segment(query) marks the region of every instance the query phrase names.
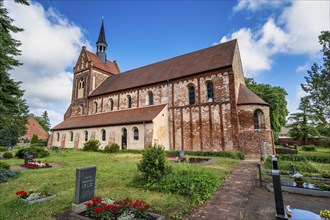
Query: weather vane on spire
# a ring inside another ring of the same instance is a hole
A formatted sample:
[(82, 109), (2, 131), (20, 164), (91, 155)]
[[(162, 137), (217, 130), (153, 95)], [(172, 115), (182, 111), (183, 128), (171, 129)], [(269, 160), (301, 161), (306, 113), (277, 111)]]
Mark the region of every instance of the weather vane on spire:
[(102, 21), (104, 21), (104, 16), (102, 16)]

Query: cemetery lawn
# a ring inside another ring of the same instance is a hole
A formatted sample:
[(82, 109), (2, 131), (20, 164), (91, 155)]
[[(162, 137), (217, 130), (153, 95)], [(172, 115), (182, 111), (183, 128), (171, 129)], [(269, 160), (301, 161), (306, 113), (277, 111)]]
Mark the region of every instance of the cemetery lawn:
[[(144, 200), (151, 205), (150, 211), (165, 215), (167, 219), (179, 219), (190, 211), (194, 207), (187, 197), (174, 194), (144, 190), (140, 188), (135, 188), (132, 179), (137, 172), (137, 164), (143, 155), (137, 154), (120, 153), (112, 154), (69, 150), (60, 153), (50, 152), (50, 157), (40, 159), (51, 163), (59, 163), (60, 167), (22, 171), (17, 179), (10, 179), (8, 182), (0, 183), (0, 219), (38, 219), (42, 220), (47, 219), (55, 219), (56, 215), (70, 207), (74, 200), (76, 168), (93, 165), (97, 165), (96, 180), (96, 187), (95, 196), (117, 199), (123, 199), (127, 197), (133, 200)], [(236, 166), (240, 160), (225, 158), (216, 158), (212, 164), (204, 165), (169, 163), (177, 170), (210, 170), (222, 182), (227, 176)], [(45, 190), (56, 194), (56, 198), (44, 202), (31, 205), (27, 205), (21, 204), (15, 194), (17, 190), (34, 191), (41, 191)], [(12, 165), (20, 165), (24, 163), (23, 159), (14, 159), (4, 161)]]

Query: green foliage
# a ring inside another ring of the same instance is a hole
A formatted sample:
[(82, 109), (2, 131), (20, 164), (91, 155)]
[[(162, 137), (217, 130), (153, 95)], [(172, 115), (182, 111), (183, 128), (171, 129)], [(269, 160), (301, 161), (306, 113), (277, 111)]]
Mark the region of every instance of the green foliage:
[(302, 148), (303, 151), (316, 151), (316, 147), (312, 145), (303, 145)]
[(147, 182), (151, 183), (159, 181), (163, 178), (162, 177), (172, 172), (172, 167), (168, 166), (166, 157), (165, 152), (163, 147), (158, 145), (155, 145), (151, 147), (146, 149), (142, 154), (143, 155), (141, 160), (140, 161), (137, 165), (138, 169), (142, 175), (142, 178), (146, 180)]
[[(289, 171), (292, 165), (296, 167), (298, 172), (305, 173), (316, 173), (319, 171), (311, 164), (307, 162), (309, 161), (300, 162), (294, 161), (296, 162), (288, 161), (284, 160), (281, 156), (278, 160), (278, 169), (281, 171), (285, 171), (283, 170)], [(272, 169), (272, 166), (271, 157), (267, 157), (266, 162), (266, 168), (271, 169)], [(293, 155), (289, 155), (287, 156), (291, 156)]]
[(298, 151), (294, 149), (286, 148), (275, 148), (276, 155), (277, 154), (298, 154)]
[[(330, 31), (322, 31), (319, 37), (319, 42), (323, 48), (322, 47), (323, 57), (323, 67), (315, 63), (312, 65), (311, 70), (307, 71), (308, 75), (305, 77), (306, 83), (301, 85), (302, 89), (309, 95), (306, 98), (311, 102), (311, 106), (310, 110), (313, 114), (317, 123), (322, 126), (322, 130), (327, 130), (327, 134), (329, 135), (330, 125), (330, 97), (330, 36)], [(325, 133), (321, 135), (326, 135)]]
[(9, 170), (10, 166), (9, 164), (4, 162), (0, 161), (0, 168), (2, 168), (8, 170)]
[(330, 180), (330, 171), (322, 171), (321, 174), (322, 177), (325, 178), (329, 178)]
[(6, 147), (0, 146), (0, 152), (5, 152), (6, 151)]
[(282, 159), (280, 160), (293, 161), (310, 161), (318, 163), (330, 163), (330, 157), (328, 156), (309, 155), (302, 156), (296, 155), (291, 155), (285, 154), (283, 155), (278, 155), (278, 158)]
[(29, 147), (31, 148), (26, 148), (20, 149), (20, 150), (16, 152), (15, 156), (19, 158), (24, 158), (25, 153), (33, 153), (36, 159), (37, 158), (42, 158), (47, 157), (49, 156), (49, 152), (46, 150), (42, 148), (37, 148)]
[(4, 169), (0, 168), (0, 183), (3, 182), (7, 182), (9, 178), (17, 178), (18, 174), (14, 171)]
[[(23, 99), (24, 91), (20, 89), (21, 82), (17, 82), (12, 79), (11, 78), (8, 72), (16, 66), (22, 65), (19, 61), (15, 59), (20, 54), (20, 50), (17, 48), (20, 46), (20, 42), (12, 38), (11, 34), (22, 31), (22, 29), (13, 25), (13, 20), (8, 15), (8, 10), (3, 5), (3, 1), (0, 1), (0, 67), (0, 141), (0, 145), (5, 146), (12, 146), (16, 144), (18, 137), (23, 135), (27, 132), (25, 127), (28, 111), (28, 107), (25, 100)], [(16, 0), (17, 3), (27, 4), (26, 0)]]
[(10, 152), (5, 152), (3, 155), (3, 157), (9, 159), (13, 158), (13, 154)]
[(270, 116), (271, 128), (273, 128), (275, 141), (277, 142), (281, 129), (286, 123), (286, 117), (289, 113), (287, 109), (287, 102), (285, 97), (287, 93), (284, 88), (278, 87), (272, 87), (271, 85), (267, 84), (259, 84), (254, 81), (254, 79), (250, 78), (245, 78), (245, 82), (247, 87), (266, 102), (270, 105)]
[(99, 150), (99, 146), (101, 145), (99, 141), (98, 140), (94, 140), (92, 139), (90, 140), (84, 144), (83, 149), (83, 151), (92, 151), (97, 152)]
[(201, 172), (182, 170), (177, 172), (173, 172), (165, 176), (158, 182), (154, 182), (145, 186), (147, 188), (151, 190), (158, 191), (173, 193), (189, 197), (194, 204), (199, 204), (203, 201), (207, 199), (216, 191), (219, 186), (220, 182), (215, 176), (210, 173), (205, 172)]
[(38, 143), (39, 139), (37, 135), (35, 134), (33, 134), (30, 144), (34, 144)]
[(111, 153), (118, 152), (120, 148), (118, 144), (114, 143), (113, 143), (110, 145), (105, 146), (104, 151), (106, 153)]
[[(215, 157), (223, 157), (227, 158), (244, 160), (245, 156), (242, 152), (236, 151), (218, 151), (214, 152), (206, 151), (184, 151), (185, 155), (196, 156)], [(165, 151), (167, 157), (168, 156), (178, 156), (178, 151)]]
[(37, 116), (33, 114), (30, 114), (39, 124), (44, 130), (48, 132), (50, 129), (50, 120), (49, 120), (47, 111), (44, 111), (42, 115), (43, 116)]

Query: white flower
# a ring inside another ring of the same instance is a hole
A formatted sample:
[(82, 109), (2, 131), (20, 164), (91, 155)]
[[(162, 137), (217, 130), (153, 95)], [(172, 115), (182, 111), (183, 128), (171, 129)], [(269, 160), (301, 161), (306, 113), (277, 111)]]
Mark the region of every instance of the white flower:
[(292, 176), (295, 178), (302, 178), (304, 176), (302, 174), (298, 173), (297, 173)]

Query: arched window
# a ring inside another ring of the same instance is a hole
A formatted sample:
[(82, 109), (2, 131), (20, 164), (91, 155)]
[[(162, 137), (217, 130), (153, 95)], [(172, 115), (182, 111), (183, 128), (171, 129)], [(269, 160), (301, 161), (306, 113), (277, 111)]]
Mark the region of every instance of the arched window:
[(133, 130), (134, 140), (139, 140), (139, 132), (138, 128), (134, 127)]
[(127, 103), (128, 103), (127, 107), (130, 108), (132, 107), (132, 102), (131, 97), (129, 94), (127, 97)]
[(254, 111), (254, 116), (253, 114), (254, 120), (254, 129), (265, 129), (265, 120), (263, 112), (259, 109), (258, 109)]
[(57, 132), (57, 142), (61, 141), (60, 140), (60, 134), (61, 133)]
[(94, 110), (94, 113), (97, 113), (98, 111), (98, 106), (97, 102), (94, 102), (94, 108), (93, 106)]
[(70, 131), (70, 140), (72, 143), (73, 139), (73, 133), (74, 132)]
[(213, 84), (212, 82), (208, 82), (207, 85), (207, 94), (208, 102), (214, 102), (214, 89)]
[(78, 85), (77, 99), (78, 98), (82, 98), (84, 95), (84, 79), (82, 78), (80, 78)]
[(88, 141), (88, 131), (86, 129), (84, 133), (85, 137), (85, 141)]
[(79, 82), (79, 89), (85, 88), (84, 87), (84, 81), (82, 77)]
[(106, 132), (103, 128), (101, 131), (102, 137), (102, 141), (106, 141)]
[(114, 103), (113, 104), (113, 99), (110, 99), (110, 111), (113, 111), (113, 107)]
[(195, 89), (193, 85), (191, 85), (188, 87), (189, 95), (189, 104), (191, 105), (195, 104)]
[(153, 105), (154, 103), (153, 97), (153, 93), (152, 92), (148, 92), (148, 101), (149, 105)]

